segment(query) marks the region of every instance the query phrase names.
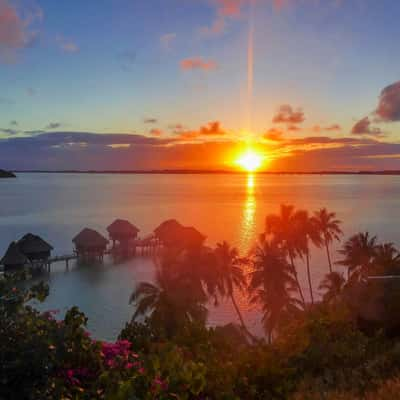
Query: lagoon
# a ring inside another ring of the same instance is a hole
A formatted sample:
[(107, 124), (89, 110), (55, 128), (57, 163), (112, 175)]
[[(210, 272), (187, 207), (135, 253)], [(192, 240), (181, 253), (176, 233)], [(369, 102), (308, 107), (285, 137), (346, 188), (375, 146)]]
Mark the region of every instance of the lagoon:
[[(140, 235), (145, 236), (164, 220), (174, 217), (185, 225), (192, 225), (207, 236), (207, 244), (211, 246), (225, 239), (238, 248), (243, 255), (247, 253), (263, 228), (265, 216), (269, 213), (277, 212), (281, 203), (287, 203), (311, 211), (324, 207), (337, 213), (346, 237), (356, 232), (368, 230), (383, 240), (400, 244), (398, 223), (400, 219), (400, 176), (358, 175), (273, 175), (211, 174), (207, 175), (173, 174), (86, 174), (20, 173), (17, 179), (0, 181), (0, 254), (4, 253), (9, 242), (28, 232), (39, 234), (54, 246), (54, 254), (63, 254), (72, 252), (71, 239), (84, 227), (94, 228), (105, 235), (107, 226), (116, 218), (128, 219), (141, 229)], [(139, 281), (152, 279), (154, 270), (152, 259), (140, 256), (128, 262), (116, 266), (107, 258), (103, 266), (73, 266), (66, 273), (64, 264), (56, 265), (45, 279), (50, 285), (50, 295), (44, 304), (37, 306), (43, 309), (59, 309), (61, 313), (73, 305), (79, 306), (89, 317), (89, 329), (96, 338), (113, 340), (133, 313), (133, 307), (128, 304), (129, 294)], [(209, 324), (222, 324), (237, 320), (232, 308), (229, 302), (216, 308), (210, 307)], [(311, 263), (315, 288), (329, 268), (323, 251), (314, 251)], [(243, 296), (239, 301), (247, 323), (255, 333), (261, 333), (258, 310), (250, 307)], [(304, 267), (300, 266), (300, 275), (306, 289)]]

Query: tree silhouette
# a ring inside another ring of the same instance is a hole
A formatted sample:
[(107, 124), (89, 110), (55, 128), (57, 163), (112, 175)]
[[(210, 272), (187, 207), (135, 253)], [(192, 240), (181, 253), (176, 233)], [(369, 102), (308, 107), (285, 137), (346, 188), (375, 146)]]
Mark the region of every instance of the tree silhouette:
[(239, 308), (234, 295), (235, 289), (242, 291), (246, 290), (247, 284), (245, 275), (241, 266), (242, 261), (239, 257), (237, 249), (232, 247), (225, 241), (218, 243), (215, 250), (218, 272), (218, 289), (220, 294), (229, 298), (233, 305), (237, 314), (243, 330), (254, 340), (254, 336), (249, 331), (245, 324), (245, 323)]
[(203, 289), (203, 284), (197, 280), (197, 275), (186, 272), (186, 254), (178, 253), (173, 254), (164, 254), (160, 264), (156, 266), (156, 270), (155, 283), (142, 282), (137, 285), (130, 298), (130, 303), (134, 303), (137, 307), (132, 319), (134, 320), (141, 316), (149, 315), (150, 321), (158, 328), (165, 329), (168, 336), (172, 336), (180, 327), (189, 322), (198, 321), (205, 323), (207, 312), (205, 305), (208, 298)]
[(324, 291), (323, 301), (327, 303), (333, 303), (337, 301), (340, 297), (345, 287), (346, 281), (341, 273), (334, 271), (336, 272), (331, 272), (327, 274), (320, 284), (319, 289)]
[(304, 305), (305, 301), (303, 293), (298, 277), (297, 269), (294, 260), (302, 255), (302, 250), (299, 235), (299, 216), (301, 215), (301, 211), (297, 211), (293, 205), (280, 204), (280, 214), (271, 214), (267, 215), (265, 223), (266, 230), (266, 234), (272, 236), (272, 240), (283, 249), (289, 258), (291, 267), (292, 267), (296, 282), (297, 288)]
[(368, 232), (356, 234), (349, 238), (345, 243), (339, 253), (345, 257), (336, 264), (347, 267), (349, 282), (354, 283), (367, 278), (374, 265), (377, 247), (376, 240), (376, 236), (371, 237)]
[(316, 225), (315, 220), (309, 216), (308, 212), (304, 210), (301, 210), (297, 212), (296, 229), (298, 237), (298, 241), (300, 245), (301, 254), (305, 255), (306, 261), (307, 275), (308, 281), (311, 300), (311, 303), (314, 304), (314, 298), (312, 280), (310, 266), (311, 253), (310, 252), (310, 242), (315, 246), (319, 248), (322, 244), (322, 241), (319, 229)]
[(373, 262), (372, 273), (379, 275), (399, 275), (400, 271), (400, 255), (398, 251), (395, 247), (393, 243), (385, 243), (375, 246), (375, 252)]
[(252, 271), (250, 275), (250, 283), (249, 288), (251, 304), (260, 304), (263, 311), (263, 319), (264, 327), (270, 343), (271, 341), (273, 332), (279, 323), (284, 313), (293, 311), (302, 303), (291, 295), (297, 286), (292, 266), (287, 262), (285, 250), (275, 243), (267, 240), (264, 235), (261, 235), (259, 242), (253, 250), (251, 261)]
[(328, 261), (330, 274), (333, 272), (331, 259), (330, 255), (330, 251), (329, 247), (334, 240), (340, 241), (340, 237), (344, 234), (340, 228), (341, 221), (336, 218), (336, 213), (332, 212), (329, 212), (326, 208), (322, 208), (314, 213), (313, 217), (316, 229), (318, 230), (322, 239), (323, 239), (326, 250)]

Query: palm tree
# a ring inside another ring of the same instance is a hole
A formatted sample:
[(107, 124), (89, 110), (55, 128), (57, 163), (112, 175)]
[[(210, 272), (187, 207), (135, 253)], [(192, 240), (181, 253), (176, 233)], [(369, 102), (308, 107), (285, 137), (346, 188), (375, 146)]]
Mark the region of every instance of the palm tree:
[(323, 301), (329, 304), (335, 302), (340, 296), (345, 286), (346, 282), (345, 278), (340, 273), (335, 271), (336, 272), (331, 272), (327, 274), (320, 284), (319, 289), (325, 292), (323, 296)]
[(207, 310), (205, 305), (207, 298), (193, 279), (188, 279), (188, 275), (181, 272), (181, 259), (173, 258), (165, 256), (161, 264), (157, 266), (155, 283), (142, 282), (137, 285), (130, 298), (130, 303), (135, 303), (136, 310), (132, 318), (134, 320), (143, 315), (149, 315), (150, 321), (158, 328), (164, 328), (168, 336), (172, 336), (181, 326), (188, 322), (197, 321), (205, 322), (207, 314)]
[(400, 272), (400, 253), (396, 248), (393, 243), (385, 243), (376, 246), (375, 251), (373, 263), (373, 273), (380, 275), (384, 274), (391, 275), (398, 275)]
[(354, 282), (367, 278), (372, 268), (373, 269), (377, 246), (376, 241), (376, 236), (371, 237), (368, 232), (360, 233), (354, 235), (347, 240), (339, 253), (343, 255), (344, 259), (337, 262), (337, 264), (347, 267), (349, 281)]
[(241, 266), (242, 261), (239, 257), (237, 249), (232, 247), (225, 241), (219, 244), (218, 242), (215, 252), (219, 277), (218, 282), (218, 289), (220, 294), (229, 298), (233, 305), (240, 321), (243, 330), (254, 340), (254, 336), (249, 331), (245, 324), (241, 313), (236, 301), (234, 294), (235, 288), (243, 292), (247, 285), (247, 284), (245, 275)]
[(310, 266), (310, 261), (311, 257), (310, 250), (310, 240), (317, 248), (321, 247), (322, 241), (320, 233), (313, 218), (310, 218), (308, 212), (303, 210), (299, 210), (297, 216), (297, 228), (298, 240), (300, 244), (300, 249), (302, 254), (306, 256), (306, 261), (307, 275), (310, 293), (311, 303), (314, 304), (314, 298), (312, 280)]
[(297, 288), (304, 305), (305, 301), (302, 289), (298, 278), (297, 269), (294, 262), (295, 258), (301, 256), (301, 247), (299, 242), (298, 225), (299, 216), (302, 212), (295, 210), (294, 205), (289, 205), (281, 204), (279, 214), (273, 214), (267, 215), (265, 227), (266, 227), (266, 234), (272, 235), (273, 241), (279, 245), (285, 252), (288, 255), (295, 278)]
[(263, 322), (270, 344), (273, 332), (279, 323), (284, 313), (292, 311), (298, 307), (300, 301), (291, 296), (291, 292), (295, 290), (296, 282), (293, 269), (286, 259), (285, 250), (275, 243), (265, 239), (265, 236), (261, 235), (259, 242), (253, 250), (251, 261), (252, 270), (249, 288), (250, 296), (250, 302), (253, 304), (261, 304), (263, 311)]
[(335, 240), (340, 241), (340, 238), (343, 233), (339, 226), (342, 222), (336, 218), (336, 213), (330, 212), (325, 208), (323, 208), (313, 213), (315, 214), (313, 217), (316, 228), (319, 232), (324, 242), (326, 250), (328, 261), (330, 274), (333, 272), (332, 265), (329, 248), (331, 243)]

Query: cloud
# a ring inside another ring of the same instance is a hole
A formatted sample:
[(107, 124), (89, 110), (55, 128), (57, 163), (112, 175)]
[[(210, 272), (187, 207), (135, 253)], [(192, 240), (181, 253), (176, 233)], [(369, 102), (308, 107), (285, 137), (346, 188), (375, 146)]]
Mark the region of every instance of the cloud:
[(177, 124), (173, 124), (169, 125), (168, 129), (173, 133), (175, 134), (179, 134), (183, 132), (185, 129), (185, 128), (182, 124), (178, 123)]
[(34, 41), (38, 34), (38, 32), (31, 27), (38, 21), (42, 21), (43, 16), (41, 9), (37, 8), (33, 10), (24, 10), (24, 17), (21, 16), (16, 7), (7, 0), (0, 0), (0, 59), (7, 62), (13, 62), (15, 59), (15, 51), (27, 47)]
[(57, 42), (61, 50), (68, 53), (75, 53), (79, 51), (79, 48), (77, 44), (61, 36), (57, 36), (56, 39)]
[(216, 17), (211, 26), (205, 26), (200, 28), (200, 33), (202, 36), (209, 37), (216, 36), (222, 34), (225, 30), (226, 25), (224, 17), (219, 16), (217, 17)]
[(19, 133), (19, 131), (14, 129), (6, 128), (0, 128), (0, 132), (1, 132), (7, 135), (14, 135), (18, 133)]
[(376, 115), (380, 120), (385, 122), (400, 121), (400, 80), (384, 88), (381, 92), (379, 100), (379, 103), (375, 112)]
[(56, 129), (60, 127), (61, 127), (62, 124), (58, 122), (52, 122), (54, 123), (49, 123), (46, 127), (47, 130), (51, 130)]
[[(207, 37), (219, 35), (225, 32), (227, 24), (227, 20), (232, 19), (237, 19), (241, 17), (243, 9), (256, 1), (257, 0), (213, 0), (214, 5), (216, 9), (216, 15), (211, 25), (209, 26), (205, 26), (200, 28), (200, 35)], [(267, 0), (272, 3), (275, 9), (279, 10), (283, 8), (283, 6), (287, 4), (289, 0)]]
[(166, 33), (161, 36), (160, 39), (161, 46), (162, 46), (164, 50), (170, 50), (171, 48), (172, 43), (176, 38), (177, 37), (176, 33)]
[(284, 132), (282, 130), (274, 128), (270, 128), (263, 136), (263, 138), (270, 141), (282, 141)]
[(158, 119), (156, 118), (145, 118), (143, 122), (146, 124), (154, 124), (158, 122)]
[[(236, 154), (243, 150), (244, 143), (231, 140), (199, 142), (187, 142), (175, 139), (125, 134), (101, 134), (85, 132), (54, 132), (28, 137), (11, 137), (0, 140), (0, 158), (4, 169), (34, 169), (55, 170), (59, 169), (106, 170), (151, 169), (223, 169), (230, 168), (231, 164), (227, 163), (227, 155)], [(268, 170), (275, 171), (318, 171), (327, 170), (398, 169), (400, 150), (400, 143), (381, 142), (375, 138), (368, 138), (356, 136), (340, 138), (319, 137), (291, 138), (282, 141), (259, 143), (260, 150), (272, 155)], [(29, 153), (30, 157), (25, 156)]]
[(162, 130), (154, 128), (154, 130), (153, 128), (150, 132), (151, 135), (155, 136), (159, 136), (163, 135), (164, 132)]
[(200, 129), (200, 135), (206, 135), (204, 136), (215, 135), (225, 135), (226, 131), (222, 129), (222, 124), (218, 121), (213, 121), (204, 126), (203, 125)]
[(218, 14), (222, 16), (230, 16), (228, 17), (236, 16), (240, 15), (241, 11), (241, 7), (245, 1), (241, 0), (216, 0), (217, 7), (218, 11)]
[(301, 129), (301, 128), (295, 125), (289, 125), (287, 128), (288, 131), (292, 131), (292, 132), (296, 131), (300, 131)]
[(30, 133), (32, 136), (16, 138), (16, 143), (22, 143), (34, 144), (42, 146), (49, 146), (66, 145), (84, 143), (95, 146), (98, 145), (126, 144), (146, 146), (152, 146), (169, 144), (177, 140), (172, 139), (162, 139), (150, 138), (143, 135), (133, 134), (113, 133), (103, 134), (91, 132), (60, 131), (50, 132), (45, 132), (38, 130), (36, 131), (25, 131), (25, 135)]
[(47, 132), (43, 130), (30, 130), (28, 131), (24, 131), (24, 134), (31, 136), (33, 136), (43, 134)]
[(333, 124), (324, 128), (327, 131), (340, 131), (342, 129), (340, 125), (338, 124)]
[(374, 127), (371, 126), (371, 122), (369, 118), (370, 117), (365, 117), (357, 122), (353, 127), (351, 131), (351, 133), (356, 134), (360, 134), (373, 135), (378, 136), (383, 134), (382, 130), (378, 128)]
[(374, 139), (369, 139), (349, 137), (335, 138), (330, 137), (326, 136), (308, 136), (310, 137), (297, 138), (289, 139), (285, 140), (285, 145), (318, 145), (332, 144), (351, 145), (363, 145), (374, 144), (379, 143)]
[(332, 124), (324, 127), (319, 125), (312, 126), (311, 130), (317, 133), (321, 132), (322, 131), (332, 132), (335, 131), (339, 131), (342, 129), (340, 125), (338, 124)]
[(200, 137), (214, 137), (223, 136), (227, 134), (226, 130), (223, 129), (222, 124), (218, 121), (212, 121), (207, 124), (202, 126), (197, 130), (184, 130), (182, 126), (180, 125), (175, 126), (174, 132), (178, 135), (181, 140), (191, 140), (196, 139)]
[(188, 58), (181, 61), (180, 64), (182, 70), (198, 70), (209, 71), (214, 70), (218, 67), (217, 66), (216, 62), (212, 60), (207, 60), (209, 61), (204, 60), (200, 57), (195, 57), (193, 58)]
[(302, 123), (305, 120), (304, 113), (300, 108), (296, 110), (293, 109), (292, 106), (288, 105), (289, 104), (285, 104), (280, 106), (278, 111), (274, 117), (273, 118), (273, 123), (284, 123), (291, 124), (293, 125)]

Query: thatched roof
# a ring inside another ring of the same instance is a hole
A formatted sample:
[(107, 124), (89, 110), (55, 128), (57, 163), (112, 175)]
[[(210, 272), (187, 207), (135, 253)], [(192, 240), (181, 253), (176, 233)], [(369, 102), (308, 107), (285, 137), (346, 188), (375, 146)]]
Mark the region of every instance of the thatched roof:
[(33, 254), (50, 252), (53, 248), (52, 246), (40, 237), (31, 233), (28, 233), (20, 239), (17, 243), (20, 251), (26, 255), (29, 254)]
[(98, 232), (92, 229), (86, 228), (84, 228), (81, 232), (72, 239), (72, 242), (78, 247), (103, 247), (107, 246), (108, 242), (109, 241)]
[(120, 219), (116, 219), (107, 229), (107, 230), (111, 237), (114, 236), (127, 236), (127, 237), (131, 236), (136, 237), (137, 234), (140, 230), (134, 225), (129, 222), (130, 221)]
[(169, 245), (176, 245), (184, 247), (189, 247), (198, 246), (202, 245), (206, 238), (206, 237), (193, 227), (186, 227), (182, 225), (176, 220), (172, 219), (173, 220), (168, 220), (162, 223), (159, 227), (154, 230), (156, 237), (160, 239), (164, 244)]
[(16, 242), (12, 242), (9, 246), (5, 254), (1, 260), (0, 259), (0, 264), (2, 265), (13, 266), (18, 266), (26, 264), (29, 260), (27, 258), (20, 250)]
[(182, 239), (186, 246), (198, 246), (202, 245), (206, 238), (206, 237), (193, 227), (182, 227), (181, 229), (181, 233)]
[(154, 230), (155, 235), (161, 239), (162, 241), (165, 237), (173, 235), (182, 228), (182, 226), (178, 221), (174, 219), (170, 219), (163, 222)]

